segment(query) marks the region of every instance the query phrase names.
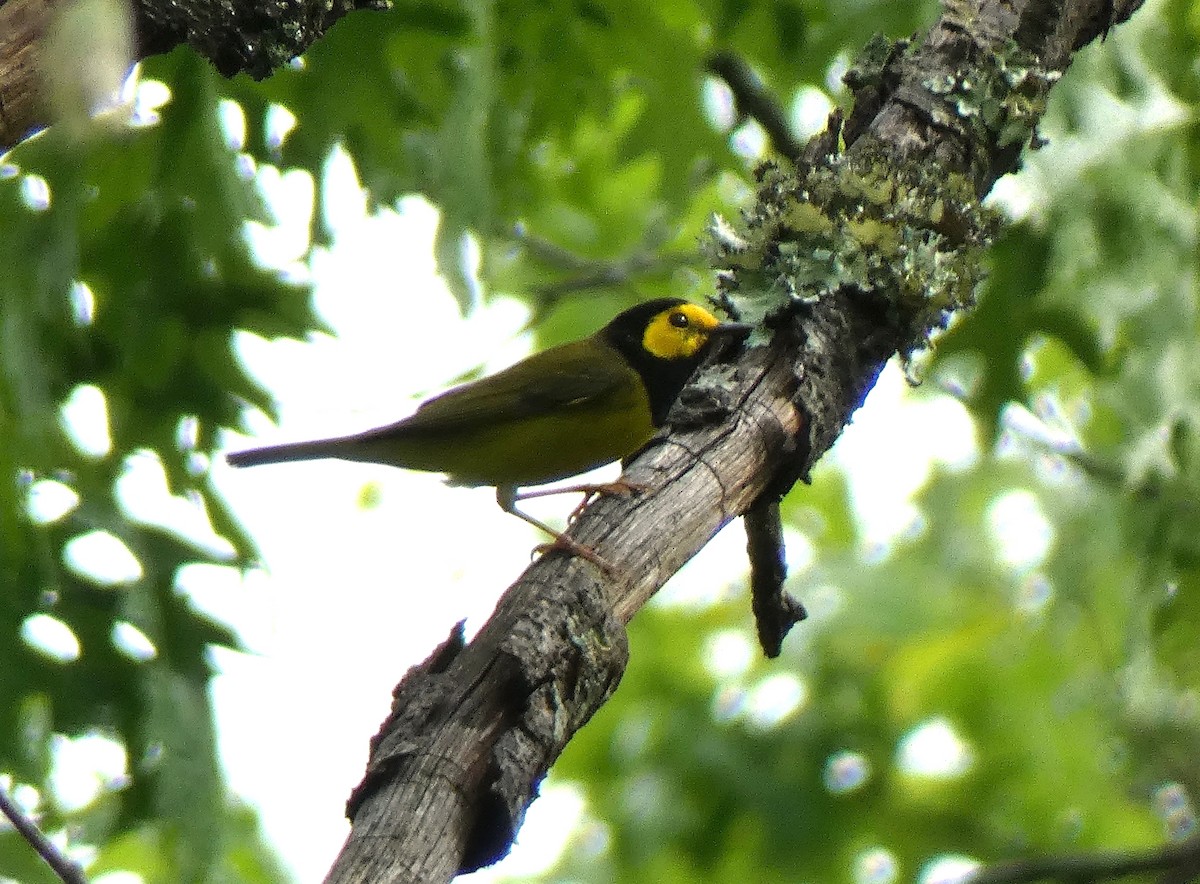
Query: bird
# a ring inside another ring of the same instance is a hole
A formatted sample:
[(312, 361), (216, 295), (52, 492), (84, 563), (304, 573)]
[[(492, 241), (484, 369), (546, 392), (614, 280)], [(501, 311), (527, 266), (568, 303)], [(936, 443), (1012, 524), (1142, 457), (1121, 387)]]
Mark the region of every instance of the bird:
[(628, 493), (637, 488), (621, 482), (521, 492), (522, 488), (558, 481), (628, 457), (640, 450), (663, 424), (672, 405), (717, 338), (743, 340), (752, 326), (720, 321), (706, 309), (680, 298), (659, 298), (624, 310), (591, 337), (549, 348), (492, 375), (450, 389), (425, 401), (407, 418), (357, 434), (250, 449), (227, 454), (228, 464), (239, 467), (327, 458), (372, 463), (445, 474), (450, 485), (495, 487), (498, 506), (555, 538), (535, 551), (562, 549), (607, 568), (607, 564), (590, 549), (516, 508), (518, 501), (547, 494), (583, 491), (586, 501), (596, 493)]

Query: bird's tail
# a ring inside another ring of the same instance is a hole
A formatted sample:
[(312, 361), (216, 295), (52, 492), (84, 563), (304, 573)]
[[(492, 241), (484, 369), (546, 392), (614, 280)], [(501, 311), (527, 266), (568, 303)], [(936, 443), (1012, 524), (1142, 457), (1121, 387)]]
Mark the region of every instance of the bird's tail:
[(337, 458), (348, 459), (347, 439), (328, 439), (317, 441), (311, 441), (270, 446), (230, 453), (226, 455), (227, 462), (234, 467), (241, 467), (325, 458)]

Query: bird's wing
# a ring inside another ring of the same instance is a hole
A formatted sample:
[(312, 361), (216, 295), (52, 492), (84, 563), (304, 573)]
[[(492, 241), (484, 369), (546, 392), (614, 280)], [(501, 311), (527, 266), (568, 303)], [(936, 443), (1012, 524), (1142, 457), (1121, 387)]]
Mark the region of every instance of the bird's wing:
[(471, 426), (532, 417), (595, 403), (619, 391), (637, 379), (636, 372), (614, 353), (596, 349), (607, 345), (591, 339), (567, 344), (536, 354), (506, 370), (450, 390), (424, 403), (413, 415), (390, 428), (381, 428), (382, 432), (402, 426), (407, 433), (436, 433)]

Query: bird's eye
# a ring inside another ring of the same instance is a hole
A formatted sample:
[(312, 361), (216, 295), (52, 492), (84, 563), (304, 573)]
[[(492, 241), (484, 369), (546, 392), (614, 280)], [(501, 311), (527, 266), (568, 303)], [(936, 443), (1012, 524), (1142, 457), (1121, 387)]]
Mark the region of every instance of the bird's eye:
[(675, 327), (681, 329), (687, 328), (689, 325), (689, 320), (686, 314), (679, 312), (675, 312), (670, 315), (669, 320), (670, 324)]

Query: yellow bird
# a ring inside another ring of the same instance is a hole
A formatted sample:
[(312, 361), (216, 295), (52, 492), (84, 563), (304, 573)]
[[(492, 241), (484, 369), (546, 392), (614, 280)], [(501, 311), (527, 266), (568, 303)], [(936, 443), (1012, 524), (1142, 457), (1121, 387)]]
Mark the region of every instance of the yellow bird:
[[(496, 487), (499, 507), (555, 537), (552, 547), (562, 548), (604, 566), (595, 553), (515, 508), (519, 500), (561, 490), (519, 493), (521, 487), (556, 481), (631, 455), (649, 441), (715, 338), (725, 336), (745, 337), (751, 326), (720, 322), (704, 308), (680, 299), (657, 299), (626, 310), (592, 336), (543, 351), (489, 377), (451, 389), (424, 402), (412, 416), (388, 425), (349, 436), (261, 448), (228, 454), (229, 464), (244, 466), (323, 458), (370, 462), (408, 469), (444, 473), (452, 485)], [(562, 491), (596, 492), (606, 486), (580, 486)]]

